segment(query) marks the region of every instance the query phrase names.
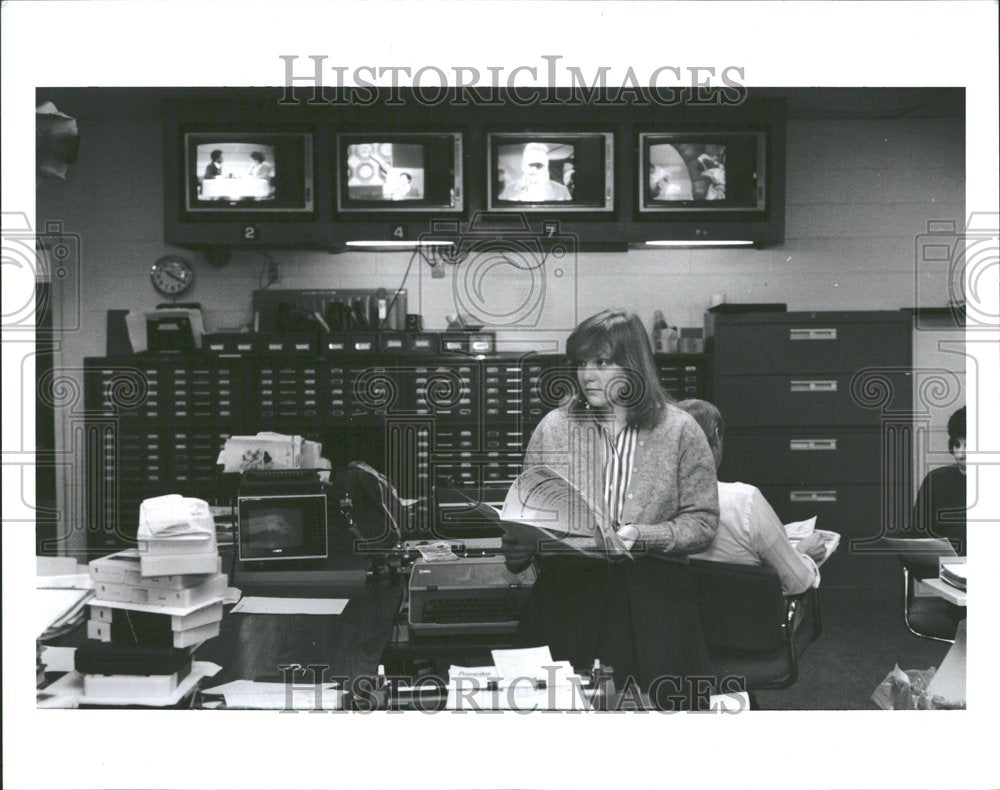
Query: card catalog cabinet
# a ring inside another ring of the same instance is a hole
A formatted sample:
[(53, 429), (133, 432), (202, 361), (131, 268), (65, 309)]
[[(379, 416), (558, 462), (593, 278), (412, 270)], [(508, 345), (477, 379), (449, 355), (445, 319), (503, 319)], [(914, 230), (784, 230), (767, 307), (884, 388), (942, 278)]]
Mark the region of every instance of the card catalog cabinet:
[[(86, 360), (85, 387), (88, 415), (85, 484), (91, 550), (109, 551), (134, 539), (141, 500), (161, 494), (178, 493), (221, 503), (222, 490), (215, 461), (228, 436), (267, 430), (300, 435), (323, 443), (323, 452), (335, 469), (352, 460), (363, 460), (385, 471), (403, 497), (418, 499), (409, 525), (425, 534), (439, 517), (436, 492), (444, 488), (503, 490), (520, 473), (526, 445), (539, 421), (574, 392), (575, 372), (560, 355), (510, 355), (478, 359), (467, 356), (388, 358), (298, 356), (270, 351), (266, 343), (258, 354), (239, 357), (151, 356)], [(702, 394), (705, 371), (704, 355), (656, 357), (661, 380), (672, 396), (679, 399)]]

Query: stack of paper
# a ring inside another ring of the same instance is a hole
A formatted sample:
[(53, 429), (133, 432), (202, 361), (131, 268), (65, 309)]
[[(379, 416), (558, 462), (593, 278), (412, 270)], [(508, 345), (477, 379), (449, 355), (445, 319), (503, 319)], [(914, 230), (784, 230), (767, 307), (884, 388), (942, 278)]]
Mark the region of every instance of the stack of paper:
[(83, 619), (86, 601), (94, 594), (89, 590), (49, 588), (40, 588), (35, 590), (35, 630), (40, 640), (51, 639), (71, 629)]
[[(322, 443), (304, 439), (298, 435), (288, 435), (265, 431), (252, 436), (232, 436), (228, 438), (217, 459), (217, 464), (222, 466), (225, 473), (240, 473), (251, 470), (290, 469), (311, 469), (330, 470), (332, 466), (330, 461), (322, 456)], [(329, 471), (319, 475), (324, 481), (329, 479)]]
[(214, 520), (208, 505), (203, 500), (175, 495), (167, 495), (144, 500), (141, 506), (137, 537), (142, 576), (219, 573), (219, 561)]
[(960, 590), (967, 591), (967, 566), (965, 562), (942, 562), (940, 565), (940, 579), (950, 585)]
[(203, 694), (223, 697), (227, 708), (232, 709), (309, 710), (338, 710), (343, 708), (343, 692), (336, 683), (324, 683), (317, 686), (300, 685), (290, 686), (286, 683), (239, 680), (204, 690)]
[(33, 600), (36, 640), (36, 679), (38, 687), (44, 684), (46, 671), (57, 671), (50, 668), (44, 656), (46, 648), (41, 641), (52, 639), (70, 631), (82, 623), (86, 615), (86, 601), (93, 595), (91, 582), (87, 574), (79, 574), (75, 557), (36, 557), (36, 587)]
[(222, 613), (222, 606), (227, 587), (227, 577), (220, 572), (220, 563), (217, 553), (210, 573), (195, 574), (181, 573), (158, 576), (146, 576), (142, 555), (136, 550), (127, 550), (92, 561), (89, 566), (96, 596), (90, 603), (89, 638), (102, 641), (181, 647), (193, 646), (218, 635)]
[[(222, 667), (209, 662), (193, 661), (186, 676), (177, 680), (174, 689), (169, 693), (146, 693), (158, 685), (161, 692), (165, 683), (168, 687), (171, 682), (158, 679), (146, 683), (136, 675), (134, 681), (117, 681), (105, 675), (96, 680), (91, 672), (90, 690), (87, 689), (86, 675), (76, 671), (70, 671), (38, 693), (38, 708), (74, 708), (81, 705), (110, 706), (134, 706), (165, 707), (177, 705), (194, 691), (201, 679), (217, 674)], [(132, 688), (122, 689), (119, 682), (130, 682)]]
[[(145, 552), (137, 550), (122, 551), (90, 562), (89, 570), (96, 597), (89, 601), (88, 641), (76, 651), (75, 665), (80, 696), (88, 700), (101, 700), (103, 704), (165, 704), (192, 689), (193, 653), (198, 646), (219, 633), (228, 578), (220, 570), (212, 520), (184, 502), (166, 497), (160, 502), (144, 502), (139, 538)], [(171, 572), (149, 576), (148, 558), (166, 562)], [(183, 572), (192, 560), (200, 561), (210, 556), (204, 573)], [(184, 546), (180, 553), (157, 554), (160, 547)]]

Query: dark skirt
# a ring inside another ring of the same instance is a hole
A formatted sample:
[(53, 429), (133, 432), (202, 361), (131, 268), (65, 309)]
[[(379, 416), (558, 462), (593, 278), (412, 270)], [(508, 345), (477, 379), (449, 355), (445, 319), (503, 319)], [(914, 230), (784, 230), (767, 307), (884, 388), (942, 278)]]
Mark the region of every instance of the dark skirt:
[(515, 641), (521, 647), (549, 645), (554, 660), (568, 660), (579, 672), (592, 668), (595, 658), (612, 667), (616, 689), (649, 693), (660, 709), (677, 710), (700, 706), (694, 701), (704, 691), (705, 681), (695, 682), (694, 677), (707, 677), (708, 659), (695, 598), (686, 565), (652, 557), (612, 562), (580, 557), (547, 557), (538, 561), (539, 576), (523, 609)]

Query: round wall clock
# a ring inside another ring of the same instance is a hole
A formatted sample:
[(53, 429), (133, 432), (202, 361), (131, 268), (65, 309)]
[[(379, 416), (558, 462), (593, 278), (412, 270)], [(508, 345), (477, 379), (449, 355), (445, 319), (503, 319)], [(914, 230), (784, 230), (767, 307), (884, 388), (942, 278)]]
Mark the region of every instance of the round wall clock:
[(184, 292), (193, 284), (194, 274), (190, 263), (184, 258), (173, 255), (162, 256), (151, 267), (150, 276), (153, 287), (161, 294), (167, 296), (176, 296)]

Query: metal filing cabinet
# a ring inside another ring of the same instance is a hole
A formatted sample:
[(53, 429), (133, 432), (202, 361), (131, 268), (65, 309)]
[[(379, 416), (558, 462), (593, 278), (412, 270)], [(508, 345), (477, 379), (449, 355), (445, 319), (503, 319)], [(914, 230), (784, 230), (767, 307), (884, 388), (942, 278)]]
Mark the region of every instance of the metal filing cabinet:
[(714, 399), (727, 424), (720, 480), (750, 483), (759, 487), (784, 523), (818, 516), (817, 527), (839, 532), (843, 538), (838, 553), (824, 570), (825, 582), (852, 584), (884, 581), (885, 565), (873, 551), (873, 540), (881, 534), (883, 525), (895, 523), (908, 509), (913, 497), (905, 460), (909, 457), (911, 414), (911, 321), (909, 313), (901, 312), (728, 313), (715, 316), (714, 336), (711, 340), (714, 365)]

